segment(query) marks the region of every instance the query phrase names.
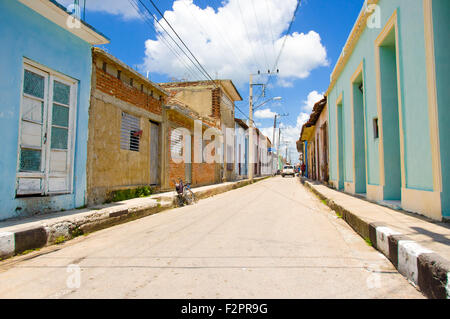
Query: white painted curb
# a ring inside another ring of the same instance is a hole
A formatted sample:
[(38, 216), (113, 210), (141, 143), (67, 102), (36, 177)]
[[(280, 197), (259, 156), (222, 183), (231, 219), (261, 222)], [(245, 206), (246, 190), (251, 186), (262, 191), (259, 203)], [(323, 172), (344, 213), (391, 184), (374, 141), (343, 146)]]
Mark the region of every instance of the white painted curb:
[(447, 295), (447, 299), (450, 299), (450, 273), (447, 273), (447, 280), (446, 289)]
[(0, 257), (7, 256), (14, 254), (15, 248), (15, 246), (14, 233), (10, 232), (1, 232), (0, 235)]
[(399, 272), (403, 275), (409, 280), (416, 285), (418, 285), (418, 272), (417, 259), (419, 255), (428, 253), (432, 253), (432, 251), (421, 246), (415, 242), (410, 240), (400, 240), (398, 243), (398, 268)]
[(396, 235), (400, 235), (400, 233), (393, 230), (387, 227), (383, 226), (378, 226), (380, 227), (376, 227), (376, 235), (377, 239), (376, 246), (385, 256), (389, 258), (390, 254), (389, 249), (389, 236)]

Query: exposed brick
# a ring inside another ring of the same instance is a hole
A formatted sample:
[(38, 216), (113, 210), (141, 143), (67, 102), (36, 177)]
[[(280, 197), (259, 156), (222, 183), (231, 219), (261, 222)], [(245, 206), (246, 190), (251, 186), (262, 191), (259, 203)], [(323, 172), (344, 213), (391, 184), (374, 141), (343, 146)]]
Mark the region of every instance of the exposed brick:
[(105, 72), (100, 68), (96, 67), (96, 88), (101, 91), (107, 94), (115, 97), (123, 101), (131, 104), (155, 114), (161, 115), (162, 111), (162, 104), (165, 100), (161, 101), (143, 92), (138, 89), (127, 84), (113, 76)]

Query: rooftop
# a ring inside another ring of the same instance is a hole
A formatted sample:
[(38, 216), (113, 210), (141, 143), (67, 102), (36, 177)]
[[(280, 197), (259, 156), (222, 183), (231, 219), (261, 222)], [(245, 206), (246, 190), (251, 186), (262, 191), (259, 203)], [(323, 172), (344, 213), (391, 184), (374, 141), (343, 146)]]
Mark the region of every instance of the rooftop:
[(112, 63), (118, 66), (142, 81), (152, 86), (165, 95), (168, 96), (171, 94), (162, 88), (157, 84), (148, 79), (144, 76), (123, 62), (117, 58), (103, 50), (97, 47), (93, 47), (93, 54), (94, 56), (98, 55)]
[(84, 21), (80, 20), (80, 26), (72, 27), (67, 24), (71, 15), (63, 5), (54, 0), (17, 0), (42, 16), (85, 41), (93, 45), (107, 44), (111, 41), (104, 35), (88, 24)]
[(168, 89), (172, 89), (189, 88), (203, 86), (207, 87), (219, 85), (227, 94), (234, 101), (242, 101), (243, 99), (237, 89), (233, 83), (231, 79), (224, 79), (220, 80), (214, 80), (214, 82), (210, 81), (181, 81), (174, 82), (160, 83), (161, 87)]

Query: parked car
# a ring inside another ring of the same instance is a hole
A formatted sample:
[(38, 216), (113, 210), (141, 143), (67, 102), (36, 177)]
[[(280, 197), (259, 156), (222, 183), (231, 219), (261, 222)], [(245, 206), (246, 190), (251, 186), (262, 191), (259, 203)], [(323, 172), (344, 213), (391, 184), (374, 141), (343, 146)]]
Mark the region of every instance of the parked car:
[(281, 172), (282, 177), (285, 177), (286, 175), (290, 175), (294, 177), (295, 177), (295, 171), (293, 166), (287, 165), (283, 167), (282, 174)]

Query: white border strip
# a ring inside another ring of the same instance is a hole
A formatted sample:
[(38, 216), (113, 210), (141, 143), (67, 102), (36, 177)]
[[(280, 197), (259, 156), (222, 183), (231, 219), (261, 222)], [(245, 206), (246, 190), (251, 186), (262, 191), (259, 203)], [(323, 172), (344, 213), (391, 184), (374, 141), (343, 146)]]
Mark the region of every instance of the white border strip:
[(398, 271), (403, 275), (415, 285), (417, 286), (418, 282), (418, 269), (417, 260), (419, 255), (428, 253), (432, 253), (432, 251), (421, 246), (415, 242), (410, 240), (400, 240), (398, 243)]
[(376, 241), (376, 246), (385, 256), (389, 258), (390, 254), (389, 249), (389, 236), (396, 235), (400, 235), (400, 233), (393, 230), (387, 227), (383, 226), (378, 226), (380, 227), (376, 227), (376, 237), (377, 243)]
[(14, 233), (10, 232), (1, 232), (0, 235), (0, 257), (5, 257), (14, 254), (15, 248), (15, 246)]

